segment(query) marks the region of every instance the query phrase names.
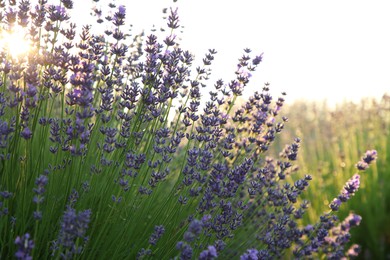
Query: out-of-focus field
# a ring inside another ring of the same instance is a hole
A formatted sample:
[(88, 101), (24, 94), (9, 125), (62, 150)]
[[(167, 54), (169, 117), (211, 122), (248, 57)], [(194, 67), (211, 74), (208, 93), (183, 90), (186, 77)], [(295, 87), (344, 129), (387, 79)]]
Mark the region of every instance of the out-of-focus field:
[(277, 153), (296, 136), (302, 139), (298, 162), (300, 176), (304, 174), (311, 174), (313, 179), (307, 192), (303, 194), (310, 202), (313, 210), (309, 210), (306, 220), (312, 223), (324, 212), (329, 210), (328, 205), (339, 193), (346, 181), (357, 171), (355, 164), (360, 160), (360, 156), (367, 150), (375, 149), (378, 153), (378, 158), (375, 164), (362, 174), (360, 188), (356, 195), (347, 203), (342, 205), (338, 215), (343, 220), (351, 210), (363, 218), (360, 226), (352, 230), (352, 243), (356, 243), (362, 246), (361, 259), (390, 259), (390, 96), (385, 94), (381, 100), (363, 100), (358, 104), (346, 103), (340, 104), (334, 108), (329, 108), (325, 103), (319, 104), (304, 102), (297, 102), (284, 108), (284, 114), (290, 119), (282, 134), (278, 136), (276, 143), (272, 148), (272, 153)]

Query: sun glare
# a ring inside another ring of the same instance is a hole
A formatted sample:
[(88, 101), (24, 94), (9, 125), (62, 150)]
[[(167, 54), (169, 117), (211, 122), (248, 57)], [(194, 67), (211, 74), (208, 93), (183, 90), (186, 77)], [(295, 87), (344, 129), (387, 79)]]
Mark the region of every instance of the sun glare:
[(0, 31), (0, 49), (7, 51), (10, 55), (14, 57), (18, 57), (22, 55), (27, 53), (30, 49), (30, 44), (29, 40), (26, 38), (26, 29), (23, 28), (19, 26), (15, 26), (9, 31)]

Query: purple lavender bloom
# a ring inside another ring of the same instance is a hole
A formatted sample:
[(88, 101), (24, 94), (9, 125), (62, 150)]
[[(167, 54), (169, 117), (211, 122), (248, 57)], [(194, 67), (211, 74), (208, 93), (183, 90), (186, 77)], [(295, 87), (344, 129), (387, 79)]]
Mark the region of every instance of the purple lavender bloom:
[[(184, 241), (188, 242), (191, 242), (195, 240), (201, 234), (203, 227), (203, 223), (200, 221), (196, 219), (193, 219), (190, 223), (186, 232), (184, 233), (183, 237)], [(185, 244), (185, 242), (180, 242), (183, 243)]]
[(90, 220), (91, 214), (92, 214), (91, 210), (86, 210), (82, 211), (77, 214), (76, 210), (70, 206), (68, 206), (63, 216), (61, 224), (61, 228), (57, 242), (62, 248), (66, 250), (67, 254), (64, 258), (71, 258), (74, 254), (78, 254), (81, 252), (82, 246), (75, 244), (77, 239), (80, 238), (85, 240), (87, 239), (86, 234)]
[(353, 244), (349, 249), (346, 254), (346, 256), (350, 259), (356, 258), (359, 254), (361, 250), (360, 246), (356, 244)]
[(8, 123), (9, 122), (3, 121), (0, 118), (0, 148), (3, 148), (7, 147), (9, 138), (10, 138), (10, 134), (14, 131), (14, 128), (10, 127)]
[(125, 24), (126, 9), (125, 6), (121, 5), (120, 5), (117, 12), (116, 11), (112, 20), (113, 24), (116, 26), (120, 26)]
[(247, 252), (240, 256), (240, 260), (258, 260), (258, 250), (254, 249), (248, 249)]
[(70, 17), (68, 16), (64, 7), (60, 6), (51, 5), (48, 9), (49, 11), (49, 18), (53, 23), (59, 21), (64, 21), (69, 19)]
[(137, 255), (136, 259), (138, 260), (139, 259), (143, 259), (144, 256), (150, 256), (152, 254), (152, 250), (151, 249), (147, 249), (143, 248), (137, 253)]
[(366, 170), (369, 166), (366, 162), (362, 161), (360, 161), (356, 164), (356, 168), (361, 171), (362, 171)]
[(329, 207), (330, 207), (332, 211), (338, 211), (339, 207), (340, 208), (342, 201), (340, 199), (336, 198), (335, 197), (331, 203), (330, 203)]
[(45, 191), (45, 186), (46, 186), (48, 181), (48, 177), (45, 175), (41, 175), (36, 179), (35, 184), (37, 187), (33, 189), (34, 193), (36, 194), (33, 198), (33, 202), (37, 204), (39, 204), (43, 202), (44, 198), (43, 194)]
[(179, 18), (177, 13), (177, 9), (173, 10), (171, 7), (170, 12), (170, 14), (168, 18), (168, 27), (172, 29), (176, 29), (179, 28)]
[(6, 207), (5, 207), (4, 203), (0, 201), (0, 217), (3, 216), (8, 215), (9, 213), (9, 209)]
[(8, 199), (14, 194), (8, 191), (0, 191), (0, 196), (4, 198), (4, 199)]
[(154, 232), (151, 236), (149, 240), (149, 244), (154, 245), (156, 245), (157, 242), (165, 232), (165, 230), (164, 226), (160, 225), (161, 226), (155, 226), (154, 231)]
[(27, 233), (20, 237), (19, 235), (15, 240), (15, 244), (17, 245), (18, 249), (16, 253), (15, 252), (15, 257), (18, 259), (26, 260), (30, 260), (34, 259), (30, 255), (34, 247), (34, 243), (33, 240), (30, 239), (30, 235), (31, 234)]
[(30, 10), (30, 5), (29, 1), (21, 1), (19, 5), (19, 13), (18, 11), (19, 25), (20, 25), (23, 27), (24, 27), (28, 25), (28, 21), (29, 17), (28, 13)]
[[(8, 214), (8, 208), (5, 208), (6, 210), (7, 211), (3, 214), (3, 212), (2, 208), (4, 207), (4, 204), (1, 200), (0, 203), (0, 218), (2, 215), (6, 215)], [(6, 191), (3, 192), (2, 190), (0, 193), (0, 196), (4, 198), (4, 199), (8, 199), (8, 198), (7, 196), (6, 198), (8, 192)], [(3, 194), (6, 195), (6, 196), (3, 196)]]
[(355, 193), (358, 189), (360, 185), (360, 175), (356, 173), (357, 174), (354, 174), (352, 178), (348, 180), (341, 192), (339, 196), (332, 201), (329, 206), (332, 210), (333, 211), (337, 211), (342, 203), (345, 202), (351, 198)]
[(42, 212), (40, 211), (34, 211), (33, 213), (33, 217), (34, 219), (39, 221), (40, 220), (42, 219)]
[[(345, 255), (344, 248), (347, 243), (349, 243), (351, 237), (350, 232), (350, 228), (354, 227), (360, 224), (361, 217), (355, 214), (351, 213), (341, 224), (330, 229), (329, 234), (325, 238), (323, 242), (323, 247), (325, 248), (324, 252), (327, 252), (327, 259), (340, 259), (347, 255), (348, 255), (348, 251)], [(359, 252), (351, 253), (355, 256)]]
[(346, 193), (351, 196), (357, 191), (360, 185), (360, 175), (358, 174), (354, 174), (352, 178), (345, 184), (343, 192)]
[(24, 140), (25, 138), (26, 140), (31, 138), (33, 133), (32, 132), (29, 128), (30, 127), (25, 127), (20, 134), (22, 138), (23, 136)]
[(188, 232), (190, 232), (197, 236), (199, 236), (202, 231), (202, 224), (203, 226), (202, 222), (196, 219), (192, 220), (188, 228)]
[(202, 251), (200, 254), (198, 259), (201, 260), (211, 260), (217, 257), (218, 256), (216, 248), (213, 246), (208, 246), (207, 250)]
[(5, 19), (8, 25), (12, 25), (16, 22), (17, 12), (15, 9), (11, 8), (9, 8), (8, 12), (5, 13), (5, 18), (7, 19)]
[(176, 248), (181, 251), (180, 258), (180, 260), (188, 260), (192, 259), (193, 251), (192, 247), (186, 243), (185, 243), (181, 241), (177, 243)]
[(362, 219), (362, 217), (356, 214), (350, 213), (347, 217), (341, 224), (341, 229), (344, 231), (348, 231), (353, 227), (359, 226)]
[(368, 164), (369, 164), (375, 160), (377, 159), (377, 151), (375, 150), (368, 150), (362, 159), (364, 161)]
[(64, 7), (68, 9), (72, 9), (73, 7), (73, 1), (71, 0), (61, 0), (61, 2), (64, 6)]
[(368, 150), (362, 158), (356, 165), (357, 169), (362, 171), (367, 169), (371, 163), (377, 159), (377, 151), (375, 150)]
[(44, 189), (48, 182), (48, 177), (44, 175), (41, 175), (36, 179), (35, 184), (38, 187), (33, 189), (35, 190), (33, 190), (36, 194), (41, 195), (45, 192), (45, 189)]
[(214, 245), (216, 249), (218, 252), (224, 250), (224, 249), (226, 245), (226, 244), (222, 239), (221, 241), (220, 239), (216, 241)]
[(255, 57), (252, 62), (255, 66), (261, 63), (263, 58), (263, 54), (260, 55)]
[(202, 224), (203, 225), (207, 225), (205, 224), (209, 223), (212, 218), (213, 217), (209, 214), (207, 214), (203, 216), (201, 220)]
[(32, 84), (28, 83), (27, 85), (28, 87), (26, 91), (27, 96), (32, 97), (33, 97), (37, 94), (38, 90), (37, 90), (36, 86), (35, 86)]

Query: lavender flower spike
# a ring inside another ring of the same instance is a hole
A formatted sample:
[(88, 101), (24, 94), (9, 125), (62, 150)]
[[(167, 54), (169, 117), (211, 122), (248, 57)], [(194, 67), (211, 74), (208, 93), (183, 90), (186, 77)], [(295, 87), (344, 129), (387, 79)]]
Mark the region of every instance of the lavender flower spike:
[(356, 258), (359, 254), (361, 250), (360, 246), (356, 244), (353, 244), (349, 249), (346, 254), (346, 256), (350, 259)]
[(213, 246), (208, 246), (207, 250), (202, 251), (200, 254), (198, 259), (201, 260), (211, 260), (217, 257), (218, 255), (217, 256), (217, 251), (215, 247)]
[(32, 132), (28, 127), (25, 127), (20, 134), (21, 136), (22, 137), (27, 140), (28, 139), (30, 139), (31, 138), (33, 133)]
[[(360, 185), (360, 175), (356, 173), (345, 185), (341, 192), (339, 196), (332, 201), (329, 206), (330, 207), (332, 211), (337, 211), (342, 203), (345, 202), (351, 198), (358, 189)], [(376, 160), (377, 156), (377, 151), (375, 150), (368, 150), (362, 158), (356, 165), (359, 171), (360, 170), (365, 170), (368, 168), (369, 164)]]
[(33, 240), (30, 240), (30, 235), (31, 234), (27, 233), (26, 234), (20, 237), (19, 235), (15, 240), (15, 244), (18, 246), (18, 250), (15, 254), (16, 259), (31, 260), (33, 259), (31, 255), (30, 257), (31, 252), (34, 247), (34, 243)]
[(333, 211), (337, 211), (342, 203), (345, 202), (351, 198), (355, 193), (358, 189), (360, 185), (360, 175), (356, 173), (357, 174), (354, 174), (352, 178), (348, 180), (341, 192), (339, 196), (333, 200), (329, 206), (332, 210)]
[(259, 254), (258, 250), (254, 249), (248, 249), (247, 252), (240, 256), (240, 260), (258, 260), (258, 252)]
[(202, 231), (202, 222), (196, 219), (193, 219), (189, 225), (188, 230), (184, 235), (184, 240), (188, 242), (192, 242), (193, 240), (199, 236)]
[(371, 163), (377, 159), (377, 151), (375, 150), (368, 150), (362, 158), (356, 165), (356, 166), (358, 169), (359, 170), (366, 170), (368, 168), (370, 163)]
[(149, 244), (154, 245), (156, 245), (157, 242), (160, 238), (165, 232), (165, 230), (164, 226), (160, 225), (161, 226), (155, 226), (154, 231), (154, 232), (151, 236), (149, 240)]
[(62, 247), (62, 248), (66, 250), (66, 255), (62, 255), (66, 258), (72, 258), (74, 254), (78, 254), (81, 253), (82, 247), (81, 245), (77, 246), (76, 243), (77, 238), (81, 238), (87, 240), (86, 234), (90, 220), (91, 214), (91, 210), (87, 210), (77, 213), (75, 209), (70, 206), (69, 205), (64, 213), (63, 218), (61, 224), (61, 228), (59, 236), (57, 241)]

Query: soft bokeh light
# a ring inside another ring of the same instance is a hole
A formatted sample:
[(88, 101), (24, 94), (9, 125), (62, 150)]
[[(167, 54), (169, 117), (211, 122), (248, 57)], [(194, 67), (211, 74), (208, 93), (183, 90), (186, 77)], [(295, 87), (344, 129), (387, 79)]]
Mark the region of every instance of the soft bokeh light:
[(10, 55), (14, 57), (18, 57), (25, 54), (29, 52), (30, 48), (30, 42), (26, 36), (26, 31), (27, 30), (22, 27), (18, 26), (14, 26), (11, 30), (7, 31), (3, 30), (0, 34), (0, 48), (6, 50)]

